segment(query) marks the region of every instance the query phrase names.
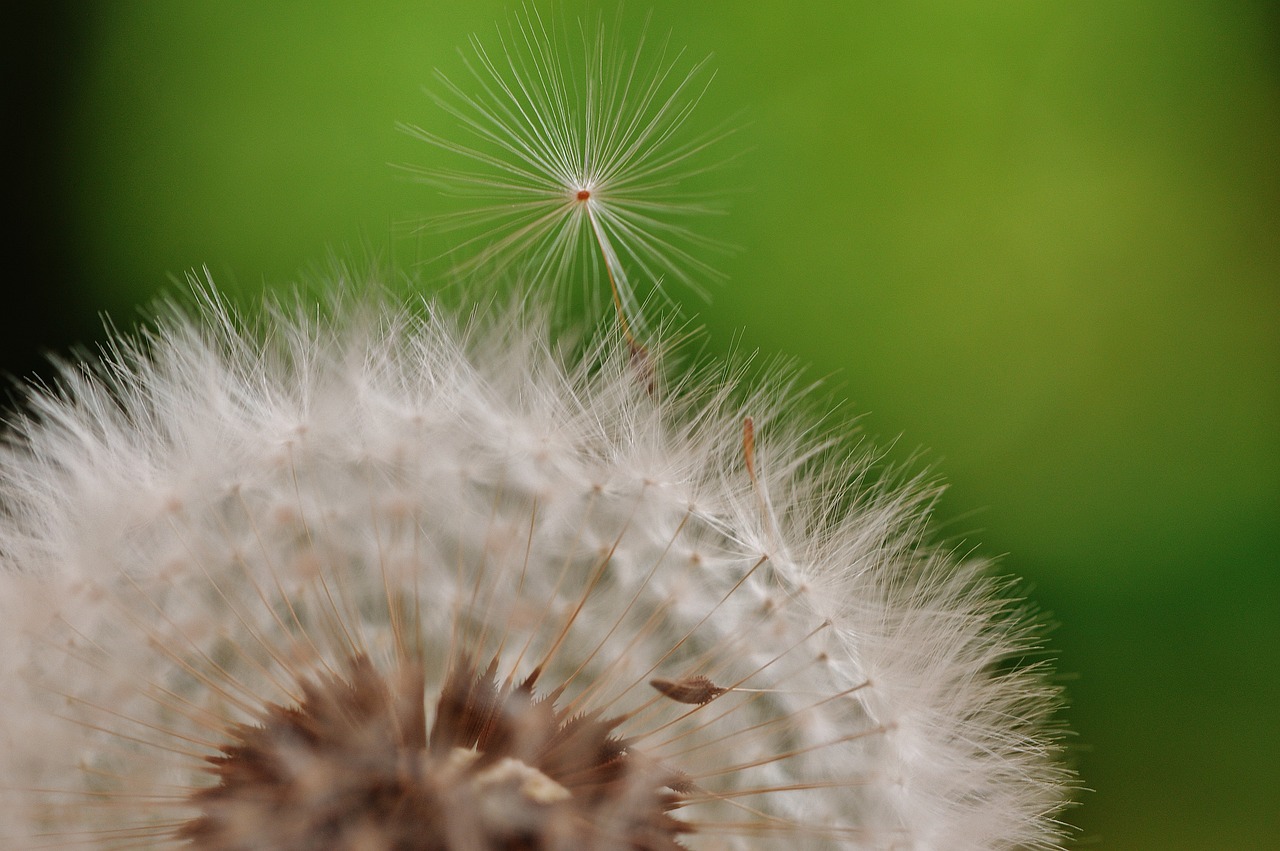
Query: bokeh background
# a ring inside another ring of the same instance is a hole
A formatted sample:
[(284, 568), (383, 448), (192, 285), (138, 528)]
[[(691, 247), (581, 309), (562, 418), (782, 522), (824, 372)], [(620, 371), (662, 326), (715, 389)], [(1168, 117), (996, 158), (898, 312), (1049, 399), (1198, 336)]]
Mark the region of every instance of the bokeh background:
[[(939, 535), (975, 543), (1029, 583), (1033, 598), (1060, 623), (1051, 640), (1070, 695), (1071, 755), (1088, 789), (1068, 818), (1078, 826), (1076, 846), (1124, 849), (1280, 849), (1280, 117), (1280, 13), (1272, 2), (859, 2), (643, 0), (626, 11), (630, 27), (652, 6), (651, 32), (670, 33), (696, 57), (714, 52), (718, 75), (702, 106), (708, 125), (730, 116), (740, 128), (723, 144), (738, 157), (722, 173), (731, 215), (706, 221), (706, 232), (740, 248), (715, 262), (728, 276), (709, 304), (687, 300), (715, 350), (750, 349), (798, 358), (862, 414), (861, 426), (904, 462), (928, 464), (952, 484), (941, 505)], [(458, 70), (457, 46), (510, 17), (511, 4), (490, 2), (56, 2), (6, 11), (8, 266), (0, 308), (0, 367), (15, 375), (50, 374), (45, 356), (102, 339), (101, 313), (127, 328), (147, 303), (201, 265), (238, 297), (289, 283), (329, 253), (360, 259), (374, 253), (407, 270), (425, 250), (410, 226), (439, 200), (387, 164), (426, 164), (436, 154), (394, 127), (431, 119), (423, 89), (436, 67)], [(565, 1), (557, 8), (571, 19), (589, 6)]]

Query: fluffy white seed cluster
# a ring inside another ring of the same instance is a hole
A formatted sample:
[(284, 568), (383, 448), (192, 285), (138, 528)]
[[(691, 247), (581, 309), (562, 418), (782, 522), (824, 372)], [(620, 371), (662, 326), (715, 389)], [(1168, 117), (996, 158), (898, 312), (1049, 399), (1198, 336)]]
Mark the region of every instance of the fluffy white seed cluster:
[[(102, 364), (67, 368), (58, 391), (36, 393), (0, 455), (3, 709), (0, 713), (3, 847), (172, 847), (197, 818), (233, 821), (249, 835), (196, 848), (290, 848), (286, 822), (337, 812), (327, 848), (669, 847), (636, 842), (624, 827), (634, 796), (615, 788), (589, 843), (491, 844), (387, 845), (359, 818), (347, 837), (342, 814), (357, 806), (333, 773), (356, 772), (350, 761), (328, 764), (285, 741), (279, 771), (298, 787), (275, 814), (200, 802), (239, 725), (271, 730), (264, 709), (305, 705), (304, 684), (329, 675), (351, 684), (348, 659), (364, 657), (393, 680), (413, 660), (424, 678), (418, 705), (438, 728), (448, 673), (469, 660), (503, 683), (527, 681), (569, 715), (622, 719), (609, 732), (634, 760), (633, 777), (680, 827), (673, 840), (694, 848), (981, 849), (1052, 846), (1062, 778), (1041, 723), (1054, 705), (1054, 690), (1019, 662), (1035, 640), (978, 565), (920, 544), (925, 494), (867, 484), (868, 457), (814, 451), (777, 391), (740, 392), (714, 372), (654, 391), (638, 377), (632, 350), (616, 335), (568, 353), (553, 345), (539, 317), (511, 308), (465, 322), (438, 308), (341, 299), (323, 319), (278, 309), (251, 328), (209, 297), (195, 313), (175, 313), (142, 342), (120, 341)], [(554, 802), (576, 782), (516, 747), (504, 752), (525, 766)], [(401, 755), (369, 771), (430, 773)], [(486, 831), (533, 828), (504, 822), (505, 804)], [(444, 822), (481, 817), (446, 808)]]

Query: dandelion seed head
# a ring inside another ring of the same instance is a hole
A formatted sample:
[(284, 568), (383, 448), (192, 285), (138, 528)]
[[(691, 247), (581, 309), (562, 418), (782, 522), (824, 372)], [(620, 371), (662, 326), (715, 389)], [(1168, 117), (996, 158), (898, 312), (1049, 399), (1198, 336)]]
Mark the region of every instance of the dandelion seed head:
[[(1034, 647), (1034, 632), (1013, 617), (982, 567), (920, 543), (927, 490), (876, 488), (851, 494), (847, 482), (866, 479), (872, 458), (813, 456), (796, 425), (765, 414), (794, 407), (785, 397), (686, 380), (655, 395), (638, 383), (625, 341), (616, 331), (575, 353), (552, 344), (547, 318), (518, 306), (460, 322), (446, 309), (340, 297), (324, 317), (276, 306), (255, 324), (208, 296), (196, 312), (174, 311), (141, 343), (119, 341), (104, 365), (67, 368), (59, 391), (37, 394), (0, 455), (4, 695), (2, 773), (5, 841), (14, 847), (317, 847), (467, 848), (526, 842), (541, 848), (1000, 848), (1053, 846), (1062, 779), (1044, 723), (1055, 696), (1036, 671), (1006, 664)], [(743, 459), (742, 421), (758, 422), (752, 474)]]
[[(741, 369), (712, 364), (675, 370), (680, 353), (642, 314), (636, 281), (695, 275), (687, 234), (666, 218), (699, 209), (679, 197), (682, 174), (711, 137), (678, 141), (704, 79), (665, 47), (625, 53), (598, 28), (584, 30), (579, 66), (561, 65), (556, 38), (529, 9), (493, 50), (474, 42), (470, 88), (448, 82), (439, 103), (474, 137), (465, 145), (418, 133), (473, 165), (434, 176), (495, 204), (466, 222), (481, 230), (458, 244), (487, 282), (468, 312), (435, 300), (404, 304), (340, 270), (324, 284), (329, 303), (267, 302), (254, 314), (232, 311), (203, 280), (191, 304), (167, 309), (147, 332), (115, 336), (99, 360), (65, 365), (53, 387), (33, 390), (0, 447), (0, 842), (13, 848), (372, 849), (463, 851), (498, 849), (1045, 849), (1057, 847), (1067, 779), (1051, 720), (1059, 696), (1037, 663), (1038, 631), (984, 564), (928, 543), (929, 486), (877, 479), (874, 453), (815, 435), (784, 371), (742, 387)], [(610, 290), (616, 321), (567, 341), (553, 297), (494, 302), (491, 278), (517, 263), (528, 281), (561, 283), (584, 274)]]

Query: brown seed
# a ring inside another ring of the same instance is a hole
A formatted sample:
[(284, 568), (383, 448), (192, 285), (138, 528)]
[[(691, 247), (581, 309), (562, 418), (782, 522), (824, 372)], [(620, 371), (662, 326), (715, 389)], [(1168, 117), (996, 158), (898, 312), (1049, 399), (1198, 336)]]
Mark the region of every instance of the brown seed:
[(686, 704), (699, 705), (705, 704), (725, 693), (727, 689), (717, 686), (704, 676), (693, 676), (675, 680), (657, 678), (650, 680), (650, 685), (663, 695), (677, 702)]

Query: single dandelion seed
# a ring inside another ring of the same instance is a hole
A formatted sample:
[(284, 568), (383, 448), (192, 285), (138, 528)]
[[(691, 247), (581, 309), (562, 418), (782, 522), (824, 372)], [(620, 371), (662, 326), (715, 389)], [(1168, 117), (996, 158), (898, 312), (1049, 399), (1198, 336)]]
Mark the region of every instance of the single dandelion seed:
[(726, 131), (691, 132), (687, 122), (713, 78), (707, 59), (691, 62), (666, 39), (655, 45), (643, 36), (634, 46), (623, 42), (620, 30), (608, 31), (601, 16), (594, 24), (579, 22), (575, 38), (559, 31), (554, 16), (549, 25), (533, 7), (525, 7), (508, 30), (499, 29), (492, 44), (473, 37), (470, 54), (463, 54), (468, 80), (462, 83), (440, 73), (434, 100), (460, 127), (462, 140), (410, 125), (405, 129), (457, 159), (458, 165), (412, 171), (468, 202), (464, 211), (433, 219), (433, 228), (462, 234), (447, 250), (461, 273), (489, 275), (510, 273), (528, 285), (561, 290), (575, 282), (585, 287), (589, 304), (595, 304), (603, 281), (628, 341), (641, 348), (648, 332), (643, 308), (651, 295), (664, 295), (663, 283), (671, 278), (698, 293), (720, 274), (699, 255), (719, 246), (683, 225), (688, 216), (716, 212), (709, 194), (692, 191), (689, 181), (720, 162), (698, 164), (699, 159)]

